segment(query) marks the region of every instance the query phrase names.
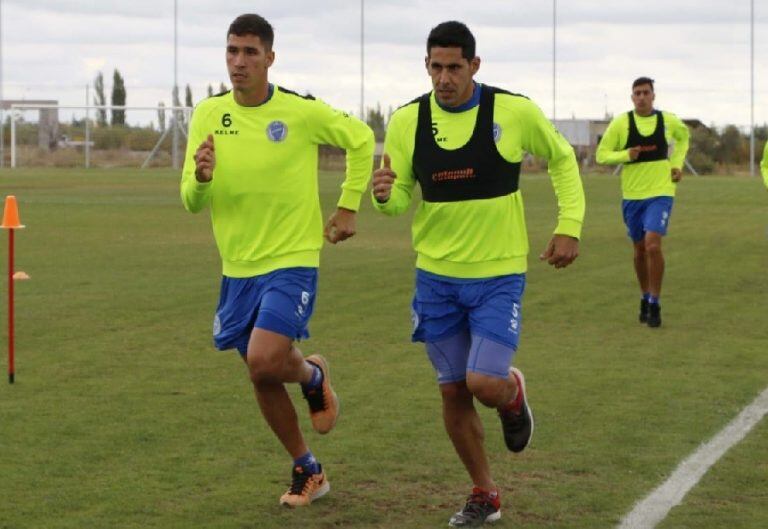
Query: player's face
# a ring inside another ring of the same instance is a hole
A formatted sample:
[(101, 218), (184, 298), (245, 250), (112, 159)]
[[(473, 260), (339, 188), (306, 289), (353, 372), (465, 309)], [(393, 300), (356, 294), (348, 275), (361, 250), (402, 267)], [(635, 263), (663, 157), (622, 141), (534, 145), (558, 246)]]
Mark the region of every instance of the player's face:
[(650, 115), (653, 109), (653, 103), (655, 98), (655, 94), (650, 84), (642, 84), (633, 88), (632, 95), (632, 99), (637, 115)]
[(229, 77), (234, 90), (249, 92), (268, 83), (267, 71), (274, 61), (274, 51), (266, 48), (259, 37), (249, 34), (241, 36), (230, 34), (227, 40), (226, 59)]
[(459, 106), (470, 99), (474, 90), (473, 77), (479, 68), (480, 62), (479, 56), (469, 60), (462, 56), (462, 51), (460, 47), (433, 47), (429, 50), (429, 54), (425, 59), (427, 71), (431, 78), (436, 98), (443, 106), (454, 107)]

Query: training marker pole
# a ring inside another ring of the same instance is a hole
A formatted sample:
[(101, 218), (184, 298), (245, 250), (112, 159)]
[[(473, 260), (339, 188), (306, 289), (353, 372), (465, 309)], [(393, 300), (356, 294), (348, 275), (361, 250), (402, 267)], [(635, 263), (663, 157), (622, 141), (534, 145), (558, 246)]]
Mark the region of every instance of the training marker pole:
[(13, 385), (15, 376), (14, 357), (14, 282), (13, 278), (14, 260), (14, 229), (9, 229), (9, 243), (8, 284), (8, 349), (9, 359), (8, 368), (8, 375), (9, 383)]

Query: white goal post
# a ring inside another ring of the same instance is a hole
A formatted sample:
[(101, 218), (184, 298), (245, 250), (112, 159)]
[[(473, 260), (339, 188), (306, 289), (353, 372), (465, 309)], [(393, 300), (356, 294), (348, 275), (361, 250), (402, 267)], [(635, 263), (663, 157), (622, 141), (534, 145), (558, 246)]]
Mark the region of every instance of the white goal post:
[[(124, 106), (102, 105), (68, 105), (46, 104), (27, 104), (19, 103), (10, 105), (10, 128), (11, 168), (17, 168), (17, 141), (16, 126), (24, 111), (33, 111), (37, 110), (41, 112), (41, 121), (43, 111), (76, 110), (85, 111), (84, 125), (85, 129), (85, 139), (82, 143), (85, 157), (85, 168), (90, 167), (91, 159), (91, 130), (93, 126), (91, 122), (92, 112), (99, 111), (147, 111), (166, 112), (170, 114), (169, 126), (165, 128), (155, 146), (151, 151), (142, 165), (142, 169), (146, 167), (157, 152), (168, 133), (172, 132), (173, 141), (172, 148), (172, 166), (177, 169), (179, 165), (179, 134), (188, 135), (183, 123), (188, 122), (193, 109), (189, 107), (175, 106)], [(43, 126), (41, 122), (39, 126)]]

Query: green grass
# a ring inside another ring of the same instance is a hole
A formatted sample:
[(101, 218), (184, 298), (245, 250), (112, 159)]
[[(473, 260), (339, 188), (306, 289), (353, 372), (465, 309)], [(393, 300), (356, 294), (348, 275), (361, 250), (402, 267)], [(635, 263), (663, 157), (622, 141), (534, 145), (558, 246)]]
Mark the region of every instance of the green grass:
[[(0, 173), (3, 194), (17, 194), (26, 229), (17, 233), (17, 267), (33, 278), (17, 284), (17, 384), (0, 383), (0, 528), (408, 528), (443, 527), (468, 491), (469, 482), (443, 430), (438, 392), (423, 348), (409, 342), (413, 258), (408, 219), (379, 216), (364, 202), (355, 239), (323, 250), (319, 295), (305, 351), (328, 356), (344, 411), (336, 430), (327, 436), (312, 434), (297, 388), (292, 386), (308, 441), (329, 472), (333, 493), (308, 510), (286, 511), (277, 502), (289, 479), (290, 462), (259, 414), (244, 367), (236, 354), (215, 352), (210, 342), (212, 314), (217, 300), (220, 269), (207, 214), (190, 215), (180, 206), (177, 175), (169, 171), (26, 170)], [(547, 177), (528, 176), (523, 179), (532, 252), (523, 315), (523, 332), (517, 362), (526, 374), (537, 427), (533, 445), (521, 455), (506, 453), (494, 413), (483, 409), (491, 464), (506, 507), (499, 527), (610, 528), (700, 444), (716, 433), (766, 386), (767, 195), (757, 180), (731, 177), (687, 178), (680, 187), (665, 248), (664, 327), (653, 331), (636, 323), (637, 293), (628, 242), (620, 218), (618, 181), (610, 176), (585, 176), (588, 204), (581, 256), (572, 268), (555, 271), (534, 259), (554, 229), (555, 201)], [(768, 432), (765, 421), (721, 460), (661, 526), (667, 528), (768, 527)], [(327, 173), (321, 175), (322, 202), (326, 216), (334, 205), (341, 176)], [(0, 315), (4, 352), (6, 311), (4, 298)], [(6, 236), (0, 238), (5, 275)]]

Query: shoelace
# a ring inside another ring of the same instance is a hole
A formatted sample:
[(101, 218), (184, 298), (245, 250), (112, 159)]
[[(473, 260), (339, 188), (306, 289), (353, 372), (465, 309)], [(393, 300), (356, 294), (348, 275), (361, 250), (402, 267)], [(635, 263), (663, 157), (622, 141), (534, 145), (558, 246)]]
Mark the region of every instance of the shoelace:
[(303, 470), (301, 471), (293, 470), (292, 483), (290, 489), (290, 495), (301, 495), (304, 491), (308, 482), (312, 475)]

